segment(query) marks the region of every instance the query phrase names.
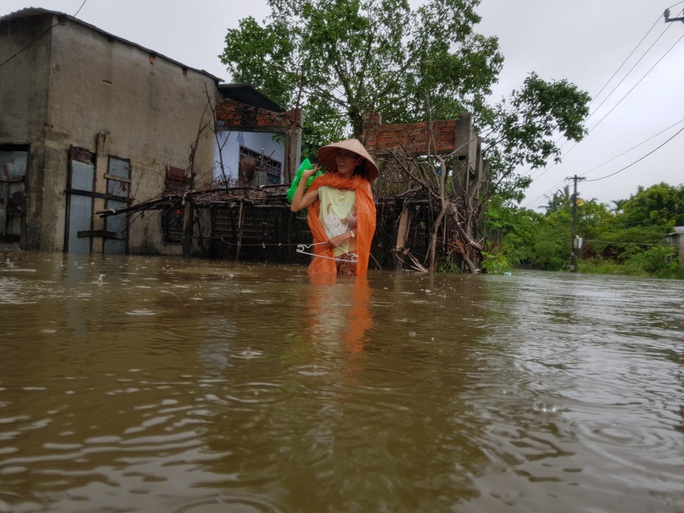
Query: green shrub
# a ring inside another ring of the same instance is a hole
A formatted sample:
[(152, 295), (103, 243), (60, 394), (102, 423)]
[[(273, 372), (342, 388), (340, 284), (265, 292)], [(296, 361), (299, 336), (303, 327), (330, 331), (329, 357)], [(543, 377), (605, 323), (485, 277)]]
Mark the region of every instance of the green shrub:
[(612, 259), (595, 258), (584, 260), (578, 260), (578, 272), (593, 274), (603, 274), (637, 276), (649, 276), (668, 279), (684, 279), (684, 269), (680, 268), (674, 247), (668, 246), (655, 246), (645, 251), (632, 253), (629, 257), (620, 262)]
[(482, 264), (483, 271), (490, 274), (502, 274), (510, 270), (512, 267), (504, 254), (500, 252), (496, 251), (487, 252), (483, 250), (482, 254), (484, 257)]
[(671, 246), (655, 246), (643, 252), (632, 254), (629, 258), (626, 263), (635, 265), (643, 269), (646, 274), (663, 278), (671, 278), (676, 277), (682, 271), (679, 265), (676, 253), (675, 248)]

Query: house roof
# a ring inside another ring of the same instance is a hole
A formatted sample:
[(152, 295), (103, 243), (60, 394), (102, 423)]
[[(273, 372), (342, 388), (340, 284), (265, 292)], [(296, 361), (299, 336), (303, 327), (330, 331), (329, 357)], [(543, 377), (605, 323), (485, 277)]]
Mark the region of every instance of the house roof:
[(684, 235), (684, 226), (675, 226), (672, 233), (668, 234), (668, 236), (677, 235)]
[(233, 83), (229, 84), (219, 84), (219, 90), (225, 98), (237, 101), (258, 108), (280, 113), (285, 111), (278, 104), (260, 92), (252, 86), (248, 84)]
[(34, 17), (39, 16), (50, 15), (58, 17), (60, 21), (65, 20), (81, 25), (127, 45), (135, 47), (147, 53), (149, 53), (175, 64), (184, 69), (192, 70), (198, 73), (204, 74), (218, 83), (224, 81), (204, 70), (193, 68), (148, 48), (105, 31), (95, 26), (85, 22), (67, 14), (42, 8), (30, 7), (17, 11), (13, 12), (7, 15), (0, 17), (0, 23), (10, 21), (14, 19)]

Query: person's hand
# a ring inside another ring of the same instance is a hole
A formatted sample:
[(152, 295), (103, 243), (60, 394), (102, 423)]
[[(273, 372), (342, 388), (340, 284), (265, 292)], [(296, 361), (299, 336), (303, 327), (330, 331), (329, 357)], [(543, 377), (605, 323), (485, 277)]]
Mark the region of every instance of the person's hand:
[(318, 172), (318, 164), (313, 164), (313, 168), (305, 170), (302, 172), (301, 179), (303, 181), (308, 181), (309, 178), (314, 175)]
[(351, 238), (351, 232), (348, 231), (333, 237), (329, 239), (328, 244), (333, 247), (340, 247), (343, 243)]

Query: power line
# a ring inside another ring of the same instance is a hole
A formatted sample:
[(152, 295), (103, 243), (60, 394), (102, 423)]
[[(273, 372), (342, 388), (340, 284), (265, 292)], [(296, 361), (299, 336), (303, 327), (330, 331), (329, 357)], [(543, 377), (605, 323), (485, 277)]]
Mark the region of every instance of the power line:
[(679, 124), (684, 122), (684, 119), (681, 119), (647, 139), (646, 139), (626, 150), (612, 158), (598, 165), (582, 174), (584, 176), (609, 163), (628, 153), (642, 145), (648, 142), (669, 130)]
[[(684, 122), (684, 119), (676, 122), (654, 135), (625, 151), (603, 163), (583, 173), (581, 176), (585, 176), (591, 172), (601, 167), (626, 154), (651, 140), (677, 125)], [(565, 179), (547, 190), (543, 193), (528, 202), (528, 208), (533, 209), (542, 205), (543, 201), (541, 203), (540, 200), (545, 200), (550, 192), (558, 190), (559, 187), (570, 179)], [(633, 162), (619, 171), (605, 177), (597, 179), (590, 179), (586, 182), (598, 181), (623, 171), (637, 163), (656, 151), (666, 144), (684, 130), (683, 128), (662, 144), (636, 161)]]
[(548, 189), (543, 193), (532, 200), (528, 203), (528, 208), (532, 209), (540, 207), (546, 199), (548, 194), (553, 191), (555, 191), (568, 180), (565, 179)]
[(672, 140), (679, 134), (684, 131), (684, 127), (663, 143), (651, 151), (635, 161), (619, 170), (615, 172), (600, 178), (596, 179), (586, 180), (588, 182), (594, 182), (602, 180), (616, 175), (622, 172), (636, 164), (652, 154), (664, 146)]
[[(613, 74), (602, 87), (592, 100), (589, 106), (596, 100), (615, 77), (632, 56), (650, 33), (656, 27), (660, 21), (660, 15), (651, 27), (629, 54), (623, 61), (622, 63)], [(667, 29), (665, 29), (661, 34), (656, 41), (660, 39)], [(640, 60), (649, 52), (653, 45), (643, 55)], [(605, 98), (609, 98), (612, 93), (615, 89)]]
[[(615, 110), (626, 98), (674, 48), (683, 38), (684, 38), (683, 34), (660, 58), (636, 83), (589, 131), (590, 133)], [(643, 59), (668, 29), (666, 28), (629, 71), (625, 76), (601, 103), (594, 112), (612, 95), (619, 86), (635, 68), (638, 63)], [(682, 129), (664, 143), (631, 164), (611, 174), (601, 178), (586, 181), (590, 182), (598, 181), (615, 175), (629, 168), (661, 148), (680, 133)], [(616, 71), (601, 89), (596, 96), (597, 98), (628, 60), (660, 20), (660, 15), (657, 20)], [(652, 137), (612, 159), (584, 173), (585, 175), (594, 170), (635, 148), (680, 123), (681, 121), (674, 124)], [(530, 202), (530, 208), (537, 208), (537, 206), (533, 206), (539, 199), (545, 198), (547, 193), (556, 189), (565, 182), (565, 180), (551, 188)], [(535, 177), (534, 174), (530, 175), (531, 179), (539, 178), (556, 165), (555, 161), (552, 165), (544, 169), (540, 174)], [(566, 155), (579, 145), (579, 141), (564, 154)], [(587, 119), (591, 117), (592, 113)]]
[(611, 114), (630, 93), (647, 77), (650, 73), (669, 53), (684, 37), (684, 33), (667, 51), (646, 73), (614, 106), (589, 130), (589, 132), (593, 131), (607, 116)]
[(75, 18), (80, 12), (87, 2), (89, 0), (84, 0), (79, 8), (73, 16)]
[[(661, 14), (656, 19), (651, 27), (636, 45), (613, 74), (606, 82), (599, 91), (593, 98), (589, 105), (590, 107), (615, 77), (641, 45), (661, 20)], [(655, 44), (665, 33), (669, 29), (669, 25), (645, 52), (635, 64), (617, 85), (599, 105), (591, 112), (587, 118), (588, 121), (592, 116), (613, 94), (616, 90), (635, 68), (638, 63), (645, 57)], [(531, 176), (532, 179), (539, 178), (552, 168), (556, 166), (556, 161), (535, 176), (535, 172)], [(564, 155), (568, 154), (580, 144), (577, 141)], [(568, 141), (567, 139), (561, 146), (561, 149)]]
[[(671, 28), (671, 26), (667, 26), (661, 33), (658, 37), (636, 62), (635, 63), (625, 75), (611, 91), (608, 95), (594, 110), (589, 116), (588, 119), (596, 112), (600, 109), (600, 108), (612, 95), (622, 83), (623, 83), (636, 67), (646, 56), (653, 48), (658, 41), (664, 36), (667, 31), (667, 30)], [(646, 75), (651, 71), (650, 69), (649, 71)], [(643, 80), (644, 76), (641, 80)], [(612, 76), (610, 80), (612, 80)], [(592, 129), (590, 131), (594, 129), (592, 127)], [(658, 22), (659, 21), (655, 22), (658, 23)], [(664, 54), (667, 55), (667, 54), (668, 53)], [(621, 98), (624, 99), (624, 98), (625, 97)], [(650, 29), (649, 32), (650, 34)], [(631, 53), (630, 56), (632, 55)], [(662, 61), (662, 56), (661, 59)]]

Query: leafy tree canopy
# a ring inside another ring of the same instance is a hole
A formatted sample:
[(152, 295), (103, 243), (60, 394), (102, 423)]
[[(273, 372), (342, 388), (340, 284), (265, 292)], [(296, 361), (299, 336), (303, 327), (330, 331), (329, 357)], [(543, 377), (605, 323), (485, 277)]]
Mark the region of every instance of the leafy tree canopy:
[(485, 148), (492, 172), (492, 180), (497, 186), (498, 193), (512, 199), (522, 201), (522, 192), (531, 182), (513, 172), (519, 166), (529, 165), (533, 168), (544, 167), (550, 158), (560, 162), (560, 149), (556, 143), (561, 136), (571, 140), (580, 141), (586, 133), (584, 122), (589, 113), (590, 96), (566, 80), (547, 82), (538, 77), (535, 73), (531, 73), (525, 80), (521, 88), (512, 92), (510, 98), (501, 102), (493, 107), (484, 107), (476, 112), (480, 121), (480, 125), (487, 128), (484, 133)]
[(473, 27), (481, 20), (475, 10), (480, 0), (428, 0), (413, 10), (407, 0), (268, 0), (272, 14), (260, 24), (251, 17), (241, 20), (238, 28), (227, 31), (225, 49), (220, 58), (228, 67), (234, 81), (249, 83), (285, 107), (303, 107), (305, 119), (303, 151), (308, 154), (323, 144), (343, 136), (362, 136), (364, 115), (375, 112), (382, 113), (384, 122), (399, 123), (419, 120), (456, 118), (464, 109), (473, 112), (476, 127), (482, 135), (495, 186), (509, 198), (519, 199), (531, 180), (513, 173), (515, 167), (526, 164), (541, 166), (550, 158), (558, 158), (559, 150), (553, 141), (561, 135), (578, 141), (585, 134), (583, 122), (588, 112), (588, 95), (566, 81), (546, 82), (533, 73), (508, 100), (492, 106), (486, 102), (504, 64), (497, 38), (477, 34)]
[(627, 200), (619, 202), (620, 211), (618, 216), (622, 224), (634, 226), (639, 225), (662, 225), (671, 228), (675, 226), (684, 226), (684, 185), (672, 186), (665, 183), (660, 183), (647, 188), (640, 186), (635, 194), (630, 196)]
[(427, 95), (435, 94), (435, 104), (458, 113), (470, 102), (489, 93), (503, 62), (496, 38), (486, 38), (473, 32), (472, 26), (480, 20), (474, 9), (480, 0), (434, 0), (412, 11), (408, 0), (268, 0), (273, 14), (261, 25), (252, 18), (242, 19), (238, 28), (227, 31), (225, 50), (220, 57), (230, 70), (235, 81), (250, 83), (283, 106), (306, 106), (307, 127), (310, 131), (314, 123), (326, 128), (328, 139), (342, 137), (341, 127), (350, 127), (353, 136), (361, 137), (364, 113), (381, 112), (384, 117), (399, 122), (423, 115)]
[(570, 205), (571, 205), (573, 195), (570, 192), (570, 188), (568, 184), (561, 190), (556, 190), (552, 196), (548, 198), (548, 202), (545, 208), (546, 208), (547, 213), (555, 212)]

